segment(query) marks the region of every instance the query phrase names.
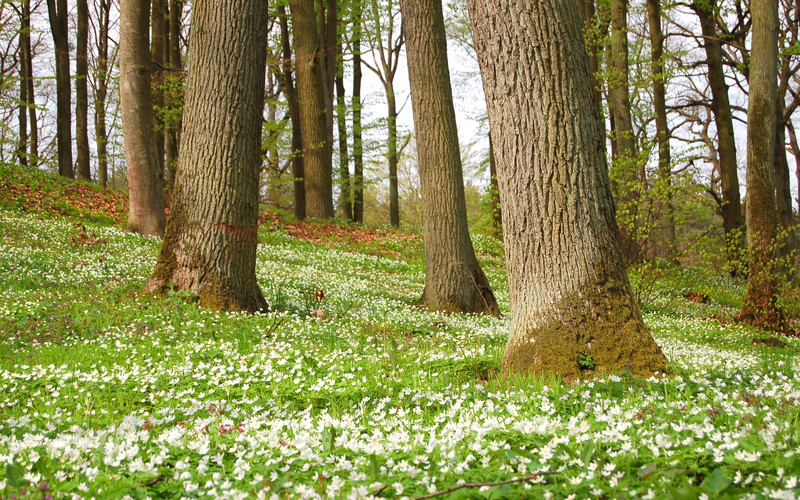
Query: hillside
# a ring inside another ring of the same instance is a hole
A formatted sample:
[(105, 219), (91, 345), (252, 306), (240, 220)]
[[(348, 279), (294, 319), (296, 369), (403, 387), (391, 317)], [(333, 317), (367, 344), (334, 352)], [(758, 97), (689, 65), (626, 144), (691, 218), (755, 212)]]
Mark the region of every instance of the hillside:
[(800, 338), (778, 338), (729, 322), (740, 302), (742, 284), (726, 276), (665, 266), (633, 271), (633, 280), (642, 295), (646, 323), (673, 366), (665, 377), (643, 380), (625, 373), (569, 384), (556, 380), (498, 378), (497, 371), (506, 341), (508, 301), (501, 245), (491, 237), (475, 236), (476, 248), (506, 318), (434, 314), (416, 306), (425, 279), (420, 231), (353, 227), (339, 223), (283, 221), (267, 213), (260, 227), (257, 276), (272, 311), (263, 315), (219, 314), (200, 309), (189, 294), (143, 295), (140, 290), (153, 268), (160, 240), (123, 233), (124, 197), (110, 190), (0, 167), (0, 459), (0, 490), (4, 497), (26, 493), (39, 497), (156, 498), (188, 496), (243, 498), (411, 498), (443, 493), (442, 498), (617, 498), (678, 498), (759, 496), (792, 499), (800, 490)]

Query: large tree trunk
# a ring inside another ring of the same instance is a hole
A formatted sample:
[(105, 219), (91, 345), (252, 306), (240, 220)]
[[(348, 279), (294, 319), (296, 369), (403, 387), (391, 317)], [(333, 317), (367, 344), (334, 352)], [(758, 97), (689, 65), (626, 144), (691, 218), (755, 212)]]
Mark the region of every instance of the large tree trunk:
[(97, 66), (95, 70), (95, 115), (94, 113), (96, 143), (98, 162), (98, 182), (102, 187), (106, 187), (108, 183), (108, 164), (106, 118), (106, 103), (108, 88), (108, 43), (111, 0), (101, 0), (98, 10), (99, 17), (98, 21), (98, 45)]
[(428, 309), (449, 312), (474, 312), (498, 315), (500, 312), (488, 281), (477, 261), (468, 230), (462, 168), (447, 56), (447, 45), (441, 1), (437, 0), (400, 0), (407, 46), (407, 55), (423, 200), (423, 219), (426, 277), (422, 301)]
[(257, 284), (255, 272), (262, 117), (266, 65), (267, 25), (266, 10), (259, 0), (216, 0), (212, 2), (197, 2), (193, 5), (190, 65), (186, 90), (180, 161), (169, 222), (158, 263), (147, 287), (149, 291), (161, 291), (171, 286), (198, 294), (201, 305), (216, 310), (234, 310), (255, 311), (266, 309), (266, 304)]
[(300, 111), (297, 92), (292, 79), (292, 53), (289, 38), (288, 17), (284, 6), (278, 7), (283, 59), (282, 84), (287, 101), (292, 127), (292, 167), (294, 207), (294, 214), (297, 220), (303, 220), (306, 216), (306, 199), (304, 173), (304, 164), (302, 134)]
[(145, 235), (163, 235), (165, 224), (163, 189), (163, 180), (158, 162), (150, 81), (149, 23), (150, 19), (150, 0), (126, 0), (121, 3), (120, 24), (120, 102), (129, 186), (129, 213), (126, 229)]
[(496, 158), (504, 217), (504, 229), (511, 308), (510, 336), (502, 364), (503, 373), (555, 373), (572, 379), (591, 369), (596, 375), (623, 370), (647, 377), (666, 368), (666, 359), (645, 327), (625, 272), (606, 164), (604, 142), (592, 98), (588, 65), (575, 0), (468, 1), (483, 79)]
[(778, 306), (778, 289), (774, 263), (776, 252), (777, 217), (775, 203), (775, 172), (774, 168), (776, 125), (778, 12), (778, 0), (752, 0), (750, 5), (753, 27), (749, 83), (747, 151), (747, 177), (748, 199), (746, 208), (748, 249), (750, 254), (747, 291), (739, 319), (754, 326), (772, 330), (784, 330), (787, 326), (782, 312)]
[(723, 67), (721, 43), (716, 30), (715, 21), (716, 4), (714, 0), (698, 0), (691, 5), (699, 19), (703, 36), (708, 70), (708, 78), (712, 93), (711, 106), (717, 130), (720, 173), (723, 203), (721, 208), (725, 233), (730, 257), (737, 257), (743, 242), (741, 206), (737, 166), (737, 158), (731, 107)]
[(77, 179), (91, 180), (89, 141), (88, 128), (88, 47), (89, 13), (87, 0), (77, 0), (76, 73), (75, 84), (76, 102), (75, 115), (76, 119)]
[(615, 134), (619, 155), (614, 158), (615, 168), (625, 170), (621, 178), (627, 185), (619, 187), (626, 200), (636, 188), (632, 185), (636, 182), (637, 168), (635, 156), (637, 149), (633, 127), (629, 94), (628, 61), (627, 20), (628, 0), (610, 0), (611, 51), (609, 61), (609, 91), (615, 123)]
[(361, 26), (363, 9), (362, 0), (353, 0), (353, 71), (353, 115), (352, 119), (353, 127), (353, 153), (354, 173), (352, 181), (353, 189), (353, 219), (356, 223), (363, 224), (363, 208), (364, 198), (363, 175), (363, 151), (361, 110), (362, 106), (361, 97), (362, 70), (361, 63), (361, 41), (362, 31)]
[(56, 69), (56, 116), (57, 150), (59, 175), (71, 178), (74, 177), (72, 150), (71, 113), (71, 88), (68, 38), (68, 11), (67, 0), (47, 0), (49, 19), (55, 49)]
[(296, 65), (297, 91), (303, 148), (303, 163), (305, 183), (306, 207), (306, 216), (325, 219), (334, 217), (332, 190), (332, 169), (330, 149), (331, 145), (328, 141), (326, 123), (325, 100), (319, 43), (316, 27), (313, 0), (290, 0), (289, 5), (293, 23), (293, 37)]
[(653, 84), (654, 108), (656, 124), (656, 142), (658, 146), (658, 174), (661, 182), (664, 186), (666, 196), (664, 201), (665, 221), (664, 229), (661, 236), (666, 240), (666, 246), (665, 257), (675, 262), (675, 251), (677, 247), (671, 189), (671, 167), (670, 132), (667, 118), (665, 80), (666, 76), (663, 58), (664, 37), (661, 25), (661, 0), (647, 0), (647, 6), (651, 48), (651, 68), (653, 76)]

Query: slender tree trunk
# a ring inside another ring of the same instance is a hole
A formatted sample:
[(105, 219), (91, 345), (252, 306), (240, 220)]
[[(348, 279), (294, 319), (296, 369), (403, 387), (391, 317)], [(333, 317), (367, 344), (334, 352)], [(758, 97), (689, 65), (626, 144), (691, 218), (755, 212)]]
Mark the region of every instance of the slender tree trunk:
[(653, 77), (653, 84), (654, 108), (656, 123), (656, 140), (658, 147), (658, 174), (661, 182), (664, 186), (666, 195), (664, 204), (665, 212), (665, 225), (662, 236), (666, 241), (666, 257), (675, 263), (675, 251), (677, 246), (671, 188), (671, 167), (670, 132), (667, 119), (665, 79), (666, 79), (663, 57), (663, 51), (664, 37), (661, 25), (661, 0), (647, 0), (647, 6), (651, 48), (651, 66)]
[(306, 216), (325, 219), (334, 217), (332, 193), (332, 170), (330, 150), (331, 146), (327, 135), (324, 88), (318, 37), (316, 27), (313, 0), (290, 0), (289, 5), (293, 23), (293, 38), (296, 57), (297, 90), (303, 146), (303, 160), (306, 202)]
[[(790, 178), (789, 167), (785, 149), (786, 139), (786, 123), (783, 119), (785, 108), (783, 100), (783, 96), (775, 101), (777, 105), (776, 116), (780, 118), (776, 121), (775, 132), (775, 145), (774, 164), (776, 184), (776, 197), (777, 223), (780, 228), (790, 228), (793, 224), (792, 199), (790, 185)], [(781, 250), (788, 250), (788, 248), (782, 248)]]
[(606, 164), (604, 142), (593, 103), (588, 65), (575, 0), (494, 0), (468, 0), (468, 4), (484, 84), (499, 177), (511, 307), (510, 336), (502, 364), (503, 373), (554, 373), (570, 378), (625, 370), (645, 377), (665, 370), (666, 359), (645, 327), (625, 272)]
[(75, 77), (76, 106), (75, 108), (76, 128), (77, 166), (76, 178), (86, 180), (91, 180), (89, 141), (88, 128), (88, 47), (89, 13), (87, 0), (77, 0), (76, 72)]
[[(164, 98), (163, 83), (166, 75), (163, 69), (166, 65), (165, 52), (167, 53), (164, 34), (167, 29), (167, 22), (166, 0), (152, 0), (151, 13), (151, 29), (150, 48), (151, 70), (151, 86), (154, 109), (164, 107)], [(158, 167), (164, 177), (167, 177), (164, 167), (165, 147), (165, 129), (163, 120), (154, 112), (154, 127), (156, 131), (155, 138), (156, 142)]]
[(196, 2), (193, 7), (191, 53), (186, 93), (180, 162), (169, 223), (158, 263), (147, 287), (149, 291), (162, 291), (171, 286), (198, 294), (201, 305), (214, 310), (261, 311), (268, 307), (257, 284), (255, 273), (262, 118), (266, 65), (267, 11), (259, 0), (216, 0), (212, 2)]
[(163, 235), (165, 224), (162, 174), (158, 163), (151, 92), (149, 38), (150, 0), (126, 0), (121, 3), (120, 24), (120, 102), (129, 186), (129, 213), (126, 229), (145, 235)]
[(352, 119), (353, 127), (353, 153), (354, 173), (352, 181), (353, 189), (353, 219), (356, 223), (363, 224), (363, 209), (364, 197), (363, 174), (363, 149), (361, 112), (362, 108), (361, 97), (362, 70), (361, 63), (361, 55), (362, 17), (363, 11), (362, 0), (353, 0), (353, 100), (353, 115)]
[(339, 204), (343, 218), (347, 220), (353, 220), (352, 199), (352, 194), (349, 171), (349, 161), (347, 141), (347, 126), (346, 94), (344, 84), (344, 78), (343, 61), (340, 60), (336, 79), (337, 101), (337, 119), (339, 154), (339, 169), (341, 190)]
[(595, 0), (581, 0), (579, 4), (584, 25), (586, 45), (589, 58), (589, 68), (591, 79), (593, 102), (601, 119), (600, 125), (604, 137), (606, 136), (605, 123), (603, 119), (602, 106), (602, 94), (601, 85), (598, 81), (597, 74), (600, 68), (600, 61), (604, 46), (601, 42), (607, 35), (610, 22), (607, 9), (598, 14), (595, 7)]
[(24, 20), (22, 20), (19, 36), (18, 46), (19, 62), (18, 68), (19, 74), (19, 94), (18, 117), (18, 127), (19, 135), (16, 155), (18, 164), (24, 166), (28, 165), (28, 106), (28, 88), (26, 80), (28, 62), (26, 60), (25, 43)]
[(28, 137), (28, 149), (27, 158), (29, 166), (37, 166), (39, 162), (38, 143), (38, 132), (32, 62), (33, 58), (33, 53), (31, 45), (31, 27), (30, 23), (31, 11), (30, 0), (23, 0), (22, 5), (22, 14), (20, 38), (21, 47), (24, 65), (24, 76), (20, 83), (26, 87), (25, 95), (26, 97), (27, 113), (29, 122)]
[(55, 49), (56, 69), (56, 90), (57, 94), (56, 113), (57, 152), (59, 171), (59, 175), (70, 178), (74, 177), (72, 150), (71, 111), (71, 91), (68, 34), (68, 11), (67, 0), (47, 0), (49, 19)]
[(324, 38), (321, 37), (324, 43), (323, 72), (325, 95), (326, 123), (328, 142), (331, 146), (329, 150), (332, 156), (333, 138), (334, 138), (333, 129), (335, 111), (334, 106), (335, 78), (337, 74), (338, 18), (337, 0), (326, 0), (325, 16), (323, 18), (326, 24), (319, 26), (324, 34)]
[(778, 305), (778, 286), (774, 263), (776, 256), (777, 215), (775, 205), (775, 178), (774, 159), (775, 155), (777, 74), (778, 0), (752, 0), (750, 4), (753, 27), (749, 82), (747, 151), (748, 155), (747, 177), (748, 197), (746, 209), (748, 250), (750, 254), (747, 291), (739, 318), (743, 322), (766, 329), (782, 331), (787, 327), (784, 316)]
[(699, 19), (704, 41), (708, 71), (708, 78), (712, 93), (711, 106), (717, 130), (720, 171), (723, 204), (722, 208), (723, 225), (729, 251), (729, 258), (738, 257), (738, 251), (743, 245), (743, 225), (737, 167), (738, 169), (732, 114), (722, 61), (722, 50), (715, 24), (716, 5), (714, 0), (702, 0), (693, 2), (692, 7)]
[[(633, 129), (631, 109), (629, 96), (627, 22), (628, 0), (610, 0), (611, 40), (609, 87), (610, 98), (613, 102), (613, 108), (615, 127), (615, 133), (619, 156), (614, 158), (616, 167), (623, 170), (624, 174), (619, 178), (627, 184), (635, 183), (637, 174), (636, 155), (637, 150), (635, 137)], [(624, 199), (629, 199), (636, 187), (630, 186), (620, 186)]]
[[(799, 187), (800, 185), (800, 143), (798, 143), (797, 135), (792, 122), (788, 120), (786, 126), (789, 137), (790, 148), (796, 164), (795, 177)], [(797, 209), (800, 213), (800, 193), (799, 191), (797, 201)]]
[(468, 230), (461, 159), (448, 65), (446, 36), (441, 2), (437, 0), (400, 0), (406, 36), (407, 54), (423, 201), (423, 221), (426, 276), (422, 302), (428, 309), (449, 312), (472, 312), (499, 315), (499, 309), (488, 281), (477, 261)]
[(106, 104), (108, 88), (108, 43), (111, 0), (101, 0), (98, 12), (100, 17), (98, 21), (98, 47), (97, 66), (95, 70), (95, 80), (96, 84), (95, 97), (95, 114), (94, 112), (96, 144), (98, 160), (98, 181), (102, 187), (107, 187), (108, 181), (108, 164), (106, 118)]
[(298, 100), (297, 90), (292, 79), (292, 52), (289, 38), (288, 17), (284, 6), (278, 6), (283, 59), (282, 84), (287, 101), (292, 125), (292, 174), (293, 178), (294, 214), (297, 220), (303, 220), (306, 216), (306, 203), (302, 133), (300, 113), (300, 106)]
[(393, 82), (387, 79), (386, 86), (388, 126), (387, 156), (389, 172), (389, 194), (390, 224), (395, 227), (399, 227), (400, 223), (399, 202), (399, 193), (397, 172), (398, 160), (397, 133), (397, 113)]
[[(183, 0), (169, 0), (168, 22), (165, 30), (169, 36), (165, 36), (167, 57), (171, 70), (182, 70), (183, 66), (181, 54), (181, 27), (183, 4)], [(168, 194), (172, 192), (178, 163), (179, 149), (179, 135), (181, 127), (181, 120), (177, 119), (165, 132), (165, 174)], [(180, 73), (174, 73), (172, 79), (181, 78)]]

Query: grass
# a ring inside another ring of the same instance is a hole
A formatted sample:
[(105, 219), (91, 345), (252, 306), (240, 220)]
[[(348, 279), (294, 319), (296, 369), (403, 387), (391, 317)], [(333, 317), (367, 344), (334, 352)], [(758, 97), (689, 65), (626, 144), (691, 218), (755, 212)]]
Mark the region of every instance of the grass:
[[(766, 334), (713, 319), (732, 316), (742, 292), (742, 283), (706, 272), (665, 267), (651, 276), (644, 306), (646, 322), (673, 365), (672, 377), (644, 380), (620, 375), (568, 386), (556, 379), (498, 379), (495, 375), (507, 338), (507, 320), (466, 315), (440, 315), (416, 307), (425, 279), (419, 231), (359, 230), (342, 224), (273, 222), (259, 231), (258, 280), (273, 310), (264, 315), (219, 314), (200, 309), (190, 294), (174, 292), (158, 298), (139, 293), (154, 263), (160, 241), (125, 234), (107, 217), (60, 213), (57, 205), (21, 210), (2, 201), (0, 208), (0, 496), (132, 498), (224, 497), (331, 498), (411, 497), (442, 491), (460, 484), (497, 482), (545, 471), (533, 481), (454, 491), (447, 498), (603, 498), (794, 497), (800, 476), (799, 339), (787, 338), (785, 348), (753, 346), (752, 339)], [(508, 308), (501, 248), (494, 240), (478, 237), (475, 244), (503, 309)], [(15, 171), (15, 185), (55, 182)], [(706, 304), (683, 298), (690, 290), (709, 296)], [(314, 300), (316, 290), (325, 290), (322, 302)]]

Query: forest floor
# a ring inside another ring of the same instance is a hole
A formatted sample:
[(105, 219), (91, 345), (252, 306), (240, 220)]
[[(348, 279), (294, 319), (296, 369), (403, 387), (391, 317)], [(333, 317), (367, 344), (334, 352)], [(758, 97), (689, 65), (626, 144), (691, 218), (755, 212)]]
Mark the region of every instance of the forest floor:
[(495, 376), (507, 338), (508, 297), (501, 245), (491, 237), (475, 235), (475, 246), (506, 317), (434, 314), (416, 306), (425, 278), (420, 231), (358, 228), (339, 223), (291, 223), (266, 215), (259, 233), (257, 277), (272, 310), (264, 315), (220, 314), (200, 309), (188, 293), (147, 296), (140, 291), (154, 265), (160, 240), (127, 234), (120, 229), (125, 199), (92, 186), (0, 166), (0, 497), (114, 497), (409, 498), (448, 492), (440, 498), (694, 498), (707, 497), (794, 498), (800, 491), (800, 338), (755, 341), (771, 335), (724, 320), (735, 316), (743, 290), (741, 282), (702, 270), (659, 267), (644, 295), (644, 319), (672, 364), (669, 376), (644, 380), (624, 374), (568, 385), (556, 379), (501, 379)]

